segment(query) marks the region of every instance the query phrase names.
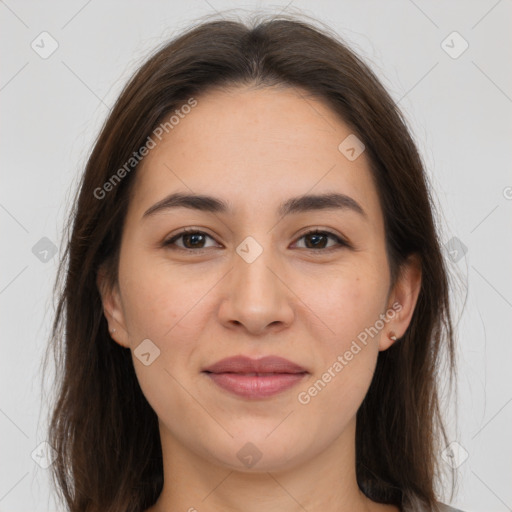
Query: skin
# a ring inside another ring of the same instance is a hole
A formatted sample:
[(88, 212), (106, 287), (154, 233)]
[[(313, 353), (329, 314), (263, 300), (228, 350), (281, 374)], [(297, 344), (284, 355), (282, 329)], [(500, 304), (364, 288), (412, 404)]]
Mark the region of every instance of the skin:
[[(379, 353), (392, 345), (391, 335), (402, 336), (410, 322), (419, 292), (421, 273), (417, 258), (411, 258), (395, 287), (391, 289), (382, 213), (365, 152), (351, 162), (337, 148), (352, 131), (323, 103), (292, 88), (243, 89), (214, 91), (197, 98), (199, 104), (147, 154), (138, 173), (123, 232), (118, 281), (111, 289), (101, 271), (97, 279), (114, 341), (132, 350), (133, 363), (143, 393), (158, 416), (164, 464), (164, 489), (155, 505), (146, 512), (196, 511), (289, 511), (328, 512), (399, 511), (397, 507), (379, 504), (367, 499), (357, 486), (355, 471), (355, 439), (356, 413), (370, 386)], [(255, 358), (277, 354), (301, 365), (310, 372), (299, 385), (270, 398), (249, 401), (217, 387), (201, 370), (222, 358), (242, 354)], [(351, 345), (359, 333), (376, 322), (397, 300), (402, 308), (323, 389), (306, 404), (299, 403), (297, 396), (316, 382)], [(279, 217), (276, 209), (282, 201), (309, 193), (342, 192), (360, 203), (368, 218), (350, 210), (319, 210)], [(213, 213), (177, 208), (142, 218), (145, 211), (172, 192), (209, 194), (229, 202), (235, 214)], [(235, 251), (248, 235), (254, 238), (264, 251), (250, 264)], [(334, 238), (321, 238), (319, 249), (303, 234), (313, 228), (328, 230), (350, 242), (351, 248), (338, 245)], [(153, 363), (146, 367), (133, 352), (147, 338), (161, 351)], [(183, 238), (164, 248), (161, 243), (188, 226), (208, 234), (200, 241)], [(263, 456), (253, 467), (246, 467), (236, 455), (250, 441)]]

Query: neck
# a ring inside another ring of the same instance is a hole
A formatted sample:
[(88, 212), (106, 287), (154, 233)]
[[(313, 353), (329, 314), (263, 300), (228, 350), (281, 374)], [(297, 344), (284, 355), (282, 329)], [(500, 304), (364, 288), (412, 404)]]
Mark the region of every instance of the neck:
[(309, 459), (286, 470), (272, 471), (241, 471), (228, 468), (207, 460), (188, 450), (180, 443), (160, 424), (160, 431), (164, 462), (164, 488), (156, 504), (146, 512), (172, 512), (176, 511), (203, 512), (259, 512), (263, 510), (270, 512), (296, 512), (298, 508), (312, 512), (366, 512), (378, 510), (398, 510), (371, 502), (358, 487), (355, 472), (355, 418), (347, 426), (341, 436), (313, 459)]

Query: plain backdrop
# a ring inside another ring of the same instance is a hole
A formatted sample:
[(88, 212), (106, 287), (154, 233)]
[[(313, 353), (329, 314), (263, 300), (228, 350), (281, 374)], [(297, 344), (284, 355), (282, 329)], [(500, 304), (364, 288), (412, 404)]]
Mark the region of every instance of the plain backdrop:
[(456, 462), (460, 485), (453, 505), (469, 512), (502, 512), (512, 510), (512, 386), (510, 330), (512, 326), (512, 284), (511, 265), (512, 175), (511, 168), (512, 116), (512, 2), (508, 0), (456, 1), (440, 2), (416, 0), (376, 1), (300, 1), (239, 3), (225, 0), (161, 1), (0, 1), (1, 49), (0, 106), (1, 182), (0, 195), (1, 255), (0, 288), (1, 322), (0, 393), (0, 512), (56, 511), (46, 469), (36, 461), (43, 460), (46, 412), (41, 387), (41, 362), (52, 318), (52, 289), (62, 242), (62, 228), (71, 196), (99, 129), (127, 79), (152, 49), (209, 13), (243, 16), (258, 9), (270, 13), (301, 11), (329, 25), (365, 59), (402, 109), (425, 162), (439, 209), (442, 242), (456, 288), (453, 300), (458, 338), (458, 401), (444, 406), (453, 441), (451, 463)]

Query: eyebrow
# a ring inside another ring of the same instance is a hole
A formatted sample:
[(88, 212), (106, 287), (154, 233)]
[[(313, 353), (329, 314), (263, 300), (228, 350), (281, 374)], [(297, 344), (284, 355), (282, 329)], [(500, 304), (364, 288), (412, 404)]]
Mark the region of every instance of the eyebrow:
[[(363, 208), (352, 197), (339, 193), (326, 193), (328, 194), (305, 195), (288, 199), (279, 206), (278, 211), (279, 216), (282, 217), (292, 214), (302, 213), (317, 210), (324, 210), (333, 209), (353, 211), (368, 220), (367, 215)], [(143, 218), (151, 216), (159, 212), (167, 211), (171, 209), (179, 207), (214, 213), (224, 213), (233, 214), (233, 209), (230, 204), (221, 199), (206, 195), (197, 194), (172, 193), (156, 203), (144, 212)]]

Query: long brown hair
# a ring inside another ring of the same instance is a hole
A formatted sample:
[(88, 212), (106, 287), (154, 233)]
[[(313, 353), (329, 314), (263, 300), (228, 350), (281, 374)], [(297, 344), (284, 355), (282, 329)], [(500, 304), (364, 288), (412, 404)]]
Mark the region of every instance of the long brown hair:
[[(49, 350), (53, 351), (56, 371), (55, 398), (49, 421), (49, 442), (58, 455), (51, 469), (55, 484), (71, 512), (139, 512), (155, 503), (163, 487), (163, 466), (157, 417), (139, 387), (129, 350), (111, 340), (95, 278), (101, 265), (107, 269), (111, 284), (116, 281), (122, 228), (138, 165), (125, 166), (163, 119), (182, 105), (215, 87), (228, 88), (239, 85), (295, 87), (325, 101), (364, 143), (383, 211), (392, 284), (408, 256), (415, 253), (420, 257), (423, 278), (416, 308), (406, 334), (386, 351), (380, 352), (373, 380), (357, 415), (356, 468), (358, 485), (369, 498), (377, 502), (404, 506), (421, 505), (436, 511), (436, 482), (442, 475), (440, 452), (448, 443), (440, 409), (439, 377), (444, 350), (451, 385), (455, 370), (454, 341), (450, 311), (448, 276), (433, 215), (435, 208), (421, 159), (400, 111), (369, 67), (327, 27), (320, 29), (296, 16), (280, 15), (245, 23), (238, 20), (208, 20), (192, 27), (154, 52), (126, 85), (102, 128), (87, 163), (67, 227), (66, 245), (54, 291), (58, 299)], [(126, 172), (104, 193), (99, 191), (123, 165)]]

